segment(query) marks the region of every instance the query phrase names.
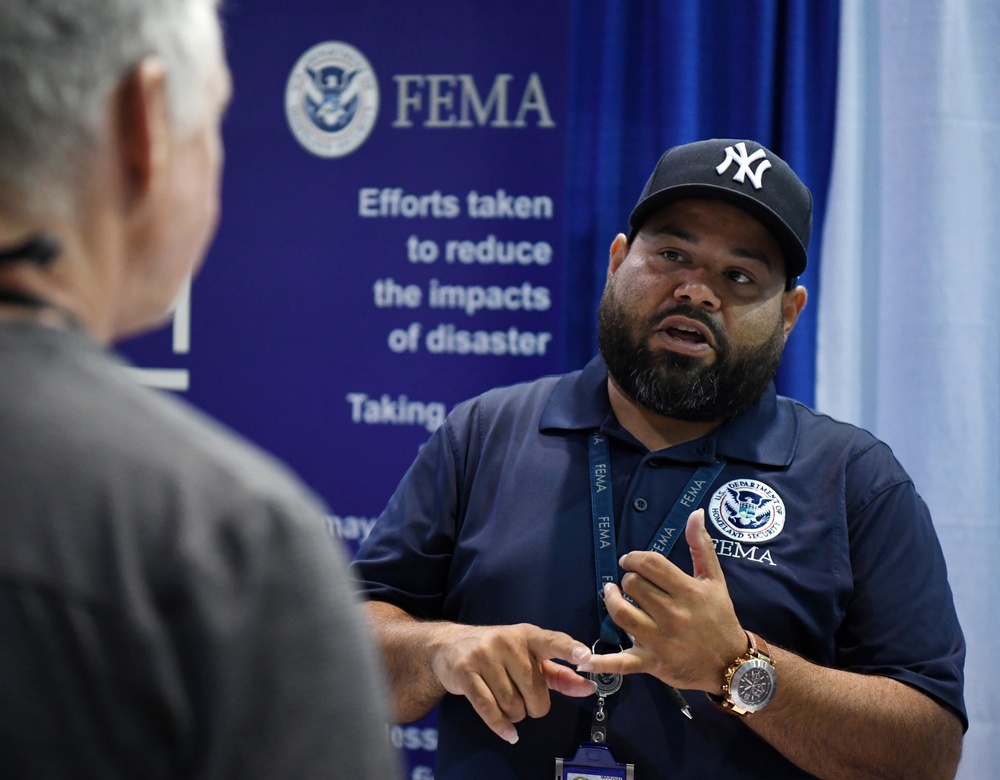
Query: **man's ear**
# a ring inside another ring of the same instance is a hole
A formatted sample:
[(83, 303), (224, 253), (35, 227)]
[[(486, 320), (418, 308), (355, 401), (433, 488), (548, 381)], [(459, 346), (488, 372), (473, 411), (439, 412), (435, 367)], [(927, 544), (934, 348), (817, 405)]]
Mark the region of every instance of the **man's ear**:
[(807, 291), (804, 286), (798, 285), (793, 289), (783, 293), (782, 310), (784, 325), (784, 335), (787, 340), (797, 320), (799, 315), (805, 307), (807, 300)]
[(166, 75), (162, 64), (157, 59), (146, 57), (120, 82), (115, 98), (116, 135), (121, 174), (128, 201), (145, 196), (154, 190), (166, 167), (169, 150), (170, 122), (166, 91)]
[(628, 252), (629, 246), (627, 237), (623, 234), (619, 233), (612, 242), (609, 253), (609, 263), (607, 275), (607, 280), (610, 280), (612, 275), (616, 272), (624, 260)]

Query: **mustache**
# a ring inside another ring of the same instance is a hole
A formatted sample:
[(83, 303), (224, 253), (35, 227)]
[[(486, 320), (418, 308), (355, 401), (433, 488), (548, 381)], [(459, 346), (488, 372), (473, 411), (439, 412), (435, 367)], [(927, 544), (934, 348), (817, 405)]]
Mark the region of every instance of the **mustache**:
[(717, 345), (723, 348), (728, 348), (728, 340), (715, 321), (706, 313), (702, 310), (689, 304), (683, 303), (677, 303), (662, 307), (647, 318), (645, 325), (647, 330), (653, 331), (664, 319), (670, 316), (682, 316), (698, 322), (705, 326), (712, 334)]

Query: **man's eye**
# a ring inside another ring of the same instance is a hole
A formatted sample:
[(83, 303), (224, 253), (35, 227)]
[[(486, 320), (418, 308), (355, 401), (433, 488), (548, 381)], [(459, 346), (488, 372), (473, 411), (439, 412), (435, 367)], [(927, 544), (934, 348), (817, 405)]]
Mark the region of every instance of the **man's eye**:
[(739, 284), (752, 284), (755, 280), (745, 272), (738, 270), (733, 270), (728, 273), (729, 278)]
[(683, 262), (684, 258), (679, 252), (672, 250), (665, 250), (659, 253), (663, 258), (670, 262)]

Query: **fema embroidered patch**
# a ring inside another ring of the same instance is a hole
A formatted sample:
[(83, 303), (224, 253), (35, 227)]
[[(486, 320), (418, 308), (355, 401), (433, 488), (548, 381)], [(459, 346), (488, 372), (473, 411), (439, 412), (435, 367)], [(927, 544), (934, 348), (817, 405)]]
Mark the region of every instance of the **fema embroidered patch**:
[(296, 62), (289, 76), (285, 94), (285, 112), (290, 129), (301, 146), (313, 154), (327, 158), (341, 157), (350, 154), (365, 141), (373, 128), (378, 114), (380, 100), (378, 82), (373, 69), (363, 54), (352, 46), (341, 42), (325, 42), (311, 47)]
[(717, 529), (728, 538), (743, 542), (758, 543), (771, 540), (782, 531), (785, 520), (785, 506), (779, 495), (767, 485), (755, 480), (741, 479), (728, 482), (716, 491), (709, 502), (708, 515)]

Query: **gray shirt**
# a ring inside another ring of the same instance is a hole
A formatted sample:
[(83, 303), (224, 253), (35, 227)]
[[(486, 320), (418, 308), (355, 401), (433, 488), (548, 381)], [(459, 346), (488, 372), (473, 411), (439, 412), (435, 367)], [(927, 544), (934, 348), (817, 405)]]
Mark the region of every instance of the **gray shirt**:
[(400, 776), (398, 756), (389, 744), (385, 690), (377, 651), (363, 623), (341, 549), (325, 531), (321, 505), (283, 466), (176, 398), (134, 385), (118, 360), (80, 331), (0, 322), (0, 776), (42, 778), (391, 778)]

